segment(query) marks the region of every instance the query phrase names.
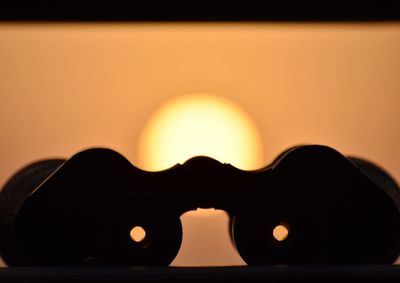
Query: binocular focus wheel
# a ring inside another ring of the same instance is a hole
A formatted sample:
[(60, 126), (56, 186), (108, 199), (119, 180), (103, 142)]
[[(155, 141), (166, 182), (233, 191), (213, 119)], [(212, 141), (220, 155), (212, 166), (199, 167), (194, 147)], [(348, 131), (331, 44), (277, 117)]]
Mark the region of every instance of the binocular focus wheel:
[(21, 169), (8, 180), (0, 193), (0, 252), (3, 259), (6, 263), (10, 265), (29, 264), (21, 253), (21, 252), (17, 247), (15, 233), (15, 219), (19, 209), (29, 195), (39, 185), (48, 177), (60, 166), (66, 161), (62, 159), (50, 159), (48, 160), (41, 160), (28, 165)]

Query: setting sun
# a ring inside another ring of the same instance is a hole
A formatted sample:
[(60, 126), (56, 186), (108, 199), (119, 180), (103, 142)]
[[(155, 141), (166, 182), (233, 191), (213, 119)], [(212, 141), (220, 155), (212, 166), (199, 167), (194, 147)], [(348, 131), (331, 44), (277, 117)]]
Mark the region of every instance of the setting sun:
[(196, 155), (205, 155), (216, 159), (224, 163), (229, 163), (239, 168), (250, 170), (262, 167), (263, 156), (261, 139), (255, 126), (250, 117), (237, 106), (224, 98), (208, 95), (189, 95), (174, 99), (167, 103), (157, 111), (145, 127), (139, 143), (138, 154), (139, 164), (143, 169), (155, 171), (169, 168), (177, 163), (181, 163)]
[[(157, 111), (146, 125), (141, 136), (138, 149), (138, 164), (142, 169), (154, 171), (166, 169), (178, 163), (182, 163), (194, 156), (201, 155), (209, 156), (223, 163), (229, 163), (239, 168), (249, 170), (262, 168), (263, 158), (262, 142), (256, 127), (249, 116), (236, 105), (227, 99), (215, 96), (198, 94), (179, 97), (168, 102)], [(189, 211), (181, 216), (184, 228), (184, 235), (180, 251), (171, 265), (175, 266), (197, 266), (240, 265), (245, 264), (232, 245), (228, 232), (228, 215), (221, 210), (207, 209)]]

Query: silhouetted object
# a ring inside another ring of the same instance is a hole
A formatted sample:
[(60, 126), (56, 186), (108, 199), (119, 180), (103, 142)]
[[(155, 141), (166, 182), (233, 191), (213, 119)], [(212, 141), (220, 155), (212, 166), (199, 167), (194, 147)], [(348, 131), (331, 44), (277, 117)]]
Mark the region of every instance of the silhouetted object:
[[(126, 159), (115, 151), (99, 148), (82, 151), (66, 161), (60, 160), (41, 161), (28, 166), (15, 174), (6, 184), (0, 196), (0, 249), (3, 258), (11, 266), (58, 265), (167, 265), (172, 262), (179, 250), (182, 238), (182, 229), (179, 217), (187, 211), (199, 208), (213, 208), (226, 210), (231, 218), (232, 239), (241, 257), (250, 265), (265, 264), (346, 264), (393, 263), (400, 253), (400, 191), (394, 180), (384, 171), (370, 162), (355, 158), (347, 158), (331, 148), (318, 145), (292, 147), (280, 155), (270, 166), (254, 171), (244, 171), (207, 157), (194, 157), (183, 164), (158, 172), (146, 172), (135, 167)], [(130, 234), (133, 227), (140, 227), (146, 234), (142, 240), (135, 241)], [(272, 232), (280, 225), (288, 231), (286, 236), (278, 239)]]

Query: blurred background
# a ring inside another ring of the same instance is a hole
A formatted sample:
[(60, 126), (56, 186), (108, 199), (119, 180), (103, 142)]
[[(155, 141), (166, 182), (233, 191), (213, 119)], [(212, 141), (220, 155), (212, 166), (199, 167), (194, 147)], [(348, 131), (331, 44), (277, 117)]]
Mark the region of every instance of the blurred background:
[[(96, 146), (109, 147), (120, 152), (138, 167), (149, 170), (156, 170), (187, 159), (193, 154), (206, 154), (244, 169), (255, 169), (266, 165), (281, 152), (290, 146), (302, 143), (314, 143), (330, 145), (343, 153), (363, 157), (379, 164), (400, 181), (400, 152), (398, 148), (400, 133), (400, 23), (241, 23), (99, 23), (95, 24), (59, 23), (0, 23), (0, 182), (1, 186), (17, 170), (28, 163), (42, 158), (61, 157), (67, 158), (81, 150)], [(234, 250), (228, 235), (228, 219), (224, 211), (208, 210), (183, 214), (184, 238), (181, 250), (172, 265), (240, 265), (244, 263)], [(193, 129), (197, 129), (203, 138), (197, 147), (179, 150), (170, 148), (167, 137), (188, 137)], [(164, 116), (183, 103), (188, 103), (189, 112), (169, 119)], [(219, 156), (229, 142), (237, 146)], [(198, 109), (191, 102), (203, 100), (206, 105)], [(181, 120), (188, 121), (190, 126), (179, 124)], [(210, 116), (207, 109), (213, 109)]]

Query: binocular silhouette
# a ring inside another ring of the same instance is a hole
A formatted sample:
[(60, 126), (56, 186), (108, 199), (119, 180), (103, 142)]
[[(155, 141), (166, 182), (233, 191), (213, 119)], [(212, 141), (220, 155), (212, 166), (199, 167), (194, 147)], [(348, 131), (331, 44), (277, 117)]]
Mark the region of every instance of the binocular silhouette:
[[(0, 252), (6, 263), (11, 266), (108, 265), (167, 265), (171, 263), (179, 251), (182, 238), (182, 228), (180, 217), (185, 212), (199, 208), (213, 208), (225, 210), (230, 218), (231, 238), (237, 251), (247, 264), (338, 264), (393, 263), (400, 254), (400, 194), (398, 185), (385, 171), (372, 163), (358, 158), (346, 157), (330, 147), (319, 145), (305, 145), (291, 148), (282, 153), (268, 166), (259, 170), (245, 171), (204, 156), (193, 157), (184, 163), (159, 172), (150, 172), (139, 169), (118, 153), (110, 149), (94, 148), (79, 152), (67, 160), (43, 160), (29, 165), (17, 172), (5, 185), (0, 195)], [(274, 236), (274, 230), (279, 226), (287, 229), (287, 235), (279, 239)], [(132, 238), (131, 232), (135, 229), (140, 229), (146, 234), (137, 240)]]

